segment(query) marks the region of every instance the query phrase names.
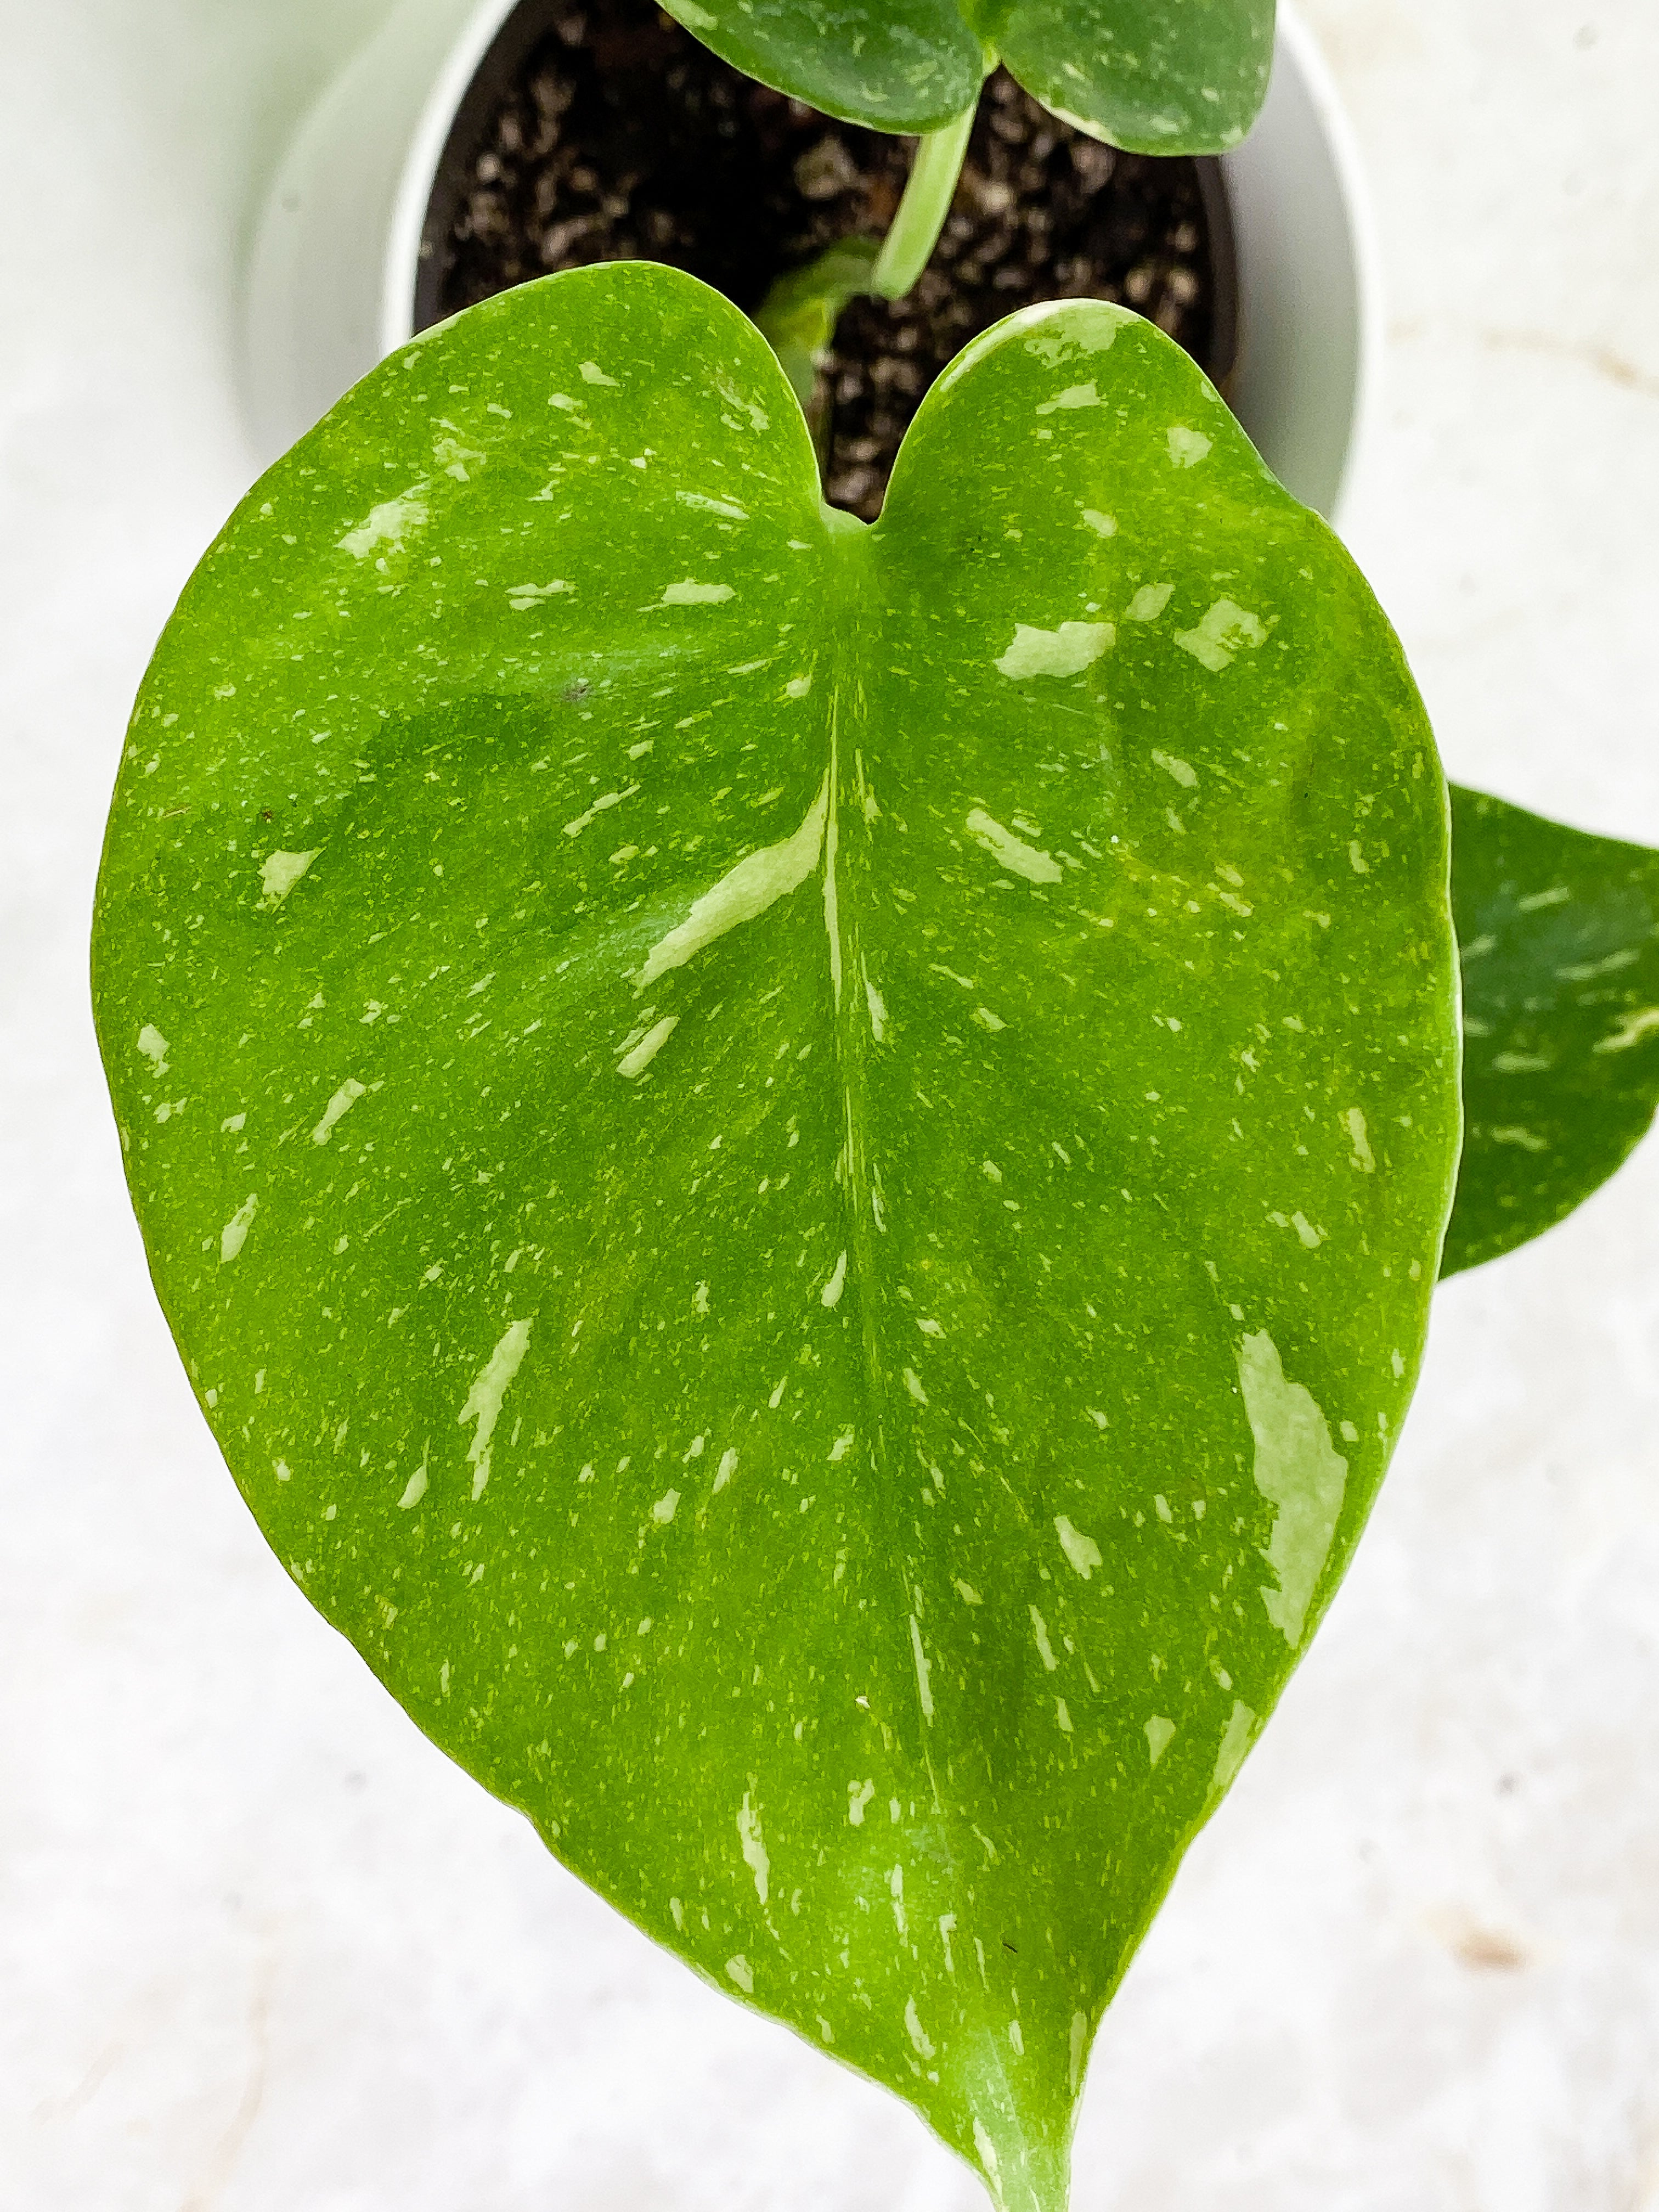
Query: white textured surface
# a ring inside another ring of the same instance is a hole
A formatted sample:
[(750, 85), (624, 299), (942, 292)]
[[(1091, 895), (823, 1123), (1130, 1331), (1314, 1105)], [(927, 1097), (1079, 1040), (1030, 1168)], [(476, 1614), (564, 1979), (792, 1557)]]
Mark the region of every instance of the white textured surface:
[[(0, 2212), (970, 2212), (975, 2186), (896, 2104), (706, 1990), (583, 1893), (532, 1838), (420, 1739), (266, 1555), (196, 1415), (143, 1278), (85, 1011), (83, 939), (103, 811), (129, 700), (173, 593), (240, 490), (247, 465), (229, 380), (232, 285), (250, 202), (304, 93), (380, 12), (372, 0), (0, 0)], [(1263, 1746), (1188, 1865), (1098, 2042), (1078, 2146), (1079, 2212), (1645, 2212), (1659, 2189), (1659, 1144), (1564, 1231), (1443, 1295), (1428, 1380), (1359, 1564)], [(1407, 641), (1455, 774), (1583, 823), (1659, 840), (1659, 266), (1658, 12), (1635, 0), (1318, 0), (1308, 9), (1350, 105), (1372, 181), (1392, 312), (1384, 398), (1348, 533)]]

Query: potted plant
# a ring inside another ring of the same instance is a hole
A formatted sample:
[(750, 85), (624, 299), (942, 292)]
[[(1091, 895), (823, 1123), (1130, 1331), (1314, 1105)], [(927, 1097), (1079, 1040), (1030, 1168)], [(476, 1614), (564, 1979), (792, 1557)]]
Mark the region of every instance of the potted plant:
[[(1427, 725), (1388, 624), (1337, 540), (1273, 481), (1212, 386), (1152, 325), (1097, 300), (1030, 308), (976, 339), (923, 398), (874, 528), (825, 506), (806, 418), (756, 325), (685, 275), (635, 263), (581, 269), (495, 298), (402, 348), (261, 479), (189, 585), (137, 705), (100, 884), (96, 988), (101, 1041), (155, 1281), (210, 1423), (288, 1570), (441, 1745), (532, 1820), (562, 1859), (702, 1973), (905, 2095), (1009, 2207), (1062, 2204), (1070, 2123), (1093, 2029), (1188, 1843), (1237, 1772), (1350, 1557), (1410, 1400), (1435, 1277), (1536, 1234), (1616, 1164), (1652, 1110), (1654, 858), (1462, 794), (1449, 812)], [(1453, 908), (1468, 986), (1462, 1091)]]
[[(346, 389), (437, 312), (434, 278), (460, 157), (477, 151), (501, 82), (549, 18), (506, 0), (404, 0), (297, 130), (271, 188), (252, 262), (246, 305), (246, 382), (250, 415), (262, 460), (275, 459)], [(1378, 320), (1363, 204), (1346, 127), (1316, 47), (1291, 8), (1279, 9), (1273, 74), (1261, 114), (1247, 136), (1218, 156), (1238, 314), (1227, 397), (1259, 449), (1286, 487), (1328, 517), (1334, 514), (1364, 412)]]

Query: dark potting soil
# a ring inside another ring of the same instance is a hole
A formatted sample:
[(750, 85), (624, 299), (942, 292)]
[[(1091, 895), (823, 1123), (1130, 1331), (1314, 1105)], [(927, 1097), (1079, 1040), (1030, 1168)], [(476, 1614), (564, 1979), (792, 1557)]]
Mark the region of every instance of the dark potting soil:
[[(778, 276), (848, 234), (882, 235), (899, 204), (915, 142), (836, 122), (733, 70), (646, 0), (524, 0), (495, 44), (457, 117), (428, 210), (415, 321), (420, 329), (515, 284), (554, 270), (624, 258), (664, 261), (690, 271), (752, 312)], [(965, 343), (1006, 314), (1036, 301), (1085, 295), (1130, 304), (1176, 339), (1219, 385), (1231, 369), (1235, 333), (1231, 241), (1224, 198), (1214, 163), (1132, 155), (1103, 146), (1054, 118), (1000, 70), (987, 85), (951, 211), (932, 264), (904, 301), (855, 301), (843, 316), (818, 386), (827, 498), (869, 520), (878, 514), (900, 440), (928, 386)]]

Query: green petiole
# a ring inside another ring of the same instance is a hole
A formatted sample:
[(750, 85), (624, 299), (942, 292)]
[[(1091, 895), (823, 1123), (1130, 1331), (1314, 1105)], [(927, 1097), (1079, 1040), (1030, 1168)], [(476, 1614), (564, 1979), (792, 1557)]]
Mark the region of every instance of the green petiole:
[(977, 110), (975, 104), (941, 131), (921, 137), (900, 206), (876, 262), (870, 289), (878, 296), (895, 301), (906, 296), (921, 274), (936, 246), (957, 189)]
[(838, 241), (811, 262), (779, 277), (751, 318), (777, 356), (810, 421), (819, 359), (829, 347), (841, 314), (854, 298), (875, 290), (879, 249), (872, 239), (850, 238)]
[(907, 185), (889, 234), (878, 247), (872, 240), (855, 238), (840, 240), (811, 262), (778, 278), (752, 318), (779, 359), (804, 409), (811, 419), (817, 367), (847, 305), (861, 294), (896, 301), (908, 295), (933, 252), (956, 192), (977, 110), (975, 105), (939, 131), (921, 136)]

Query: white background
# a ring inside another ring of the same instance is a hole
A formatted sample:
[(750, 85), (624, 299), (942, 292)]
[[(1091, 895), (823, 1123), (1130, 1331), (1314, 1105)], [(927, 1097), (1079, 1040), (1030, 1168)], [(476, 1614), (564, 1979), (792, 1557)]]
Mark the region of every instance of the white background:
[[(532, 1837), (421, 1739), (267, 1555), (197, 1415), (145, 1281), (86, 1008), (85, 938), (102, 820), (132, 692), (174, 595), (250, 475), (232, 374), (236, 289), (251, 211), (295, 116), (385, 0), (0, 0), (0, 2212), (977, 2212), (978, 2187), (898, 2104), (707, 1990), (583, 1893)], [(1190, 1859), (1099, 2038), (1077, 2143), (1079, 2212), (1644, 2212), (1659, 2194), (1659, 1142), (1544, 1243), (1443, 1291), (1419, 1403), (1358, 1563), (1261, 1748)], [(1389, 305), (1385, 393), (1346, 526), (1416, 665), (1452, 774), (1585, 825), (1659, 841), (1659, 12), (1649, 0), (1317, 0), (1307, 9), (1351, 110), (1373, 191)]]

